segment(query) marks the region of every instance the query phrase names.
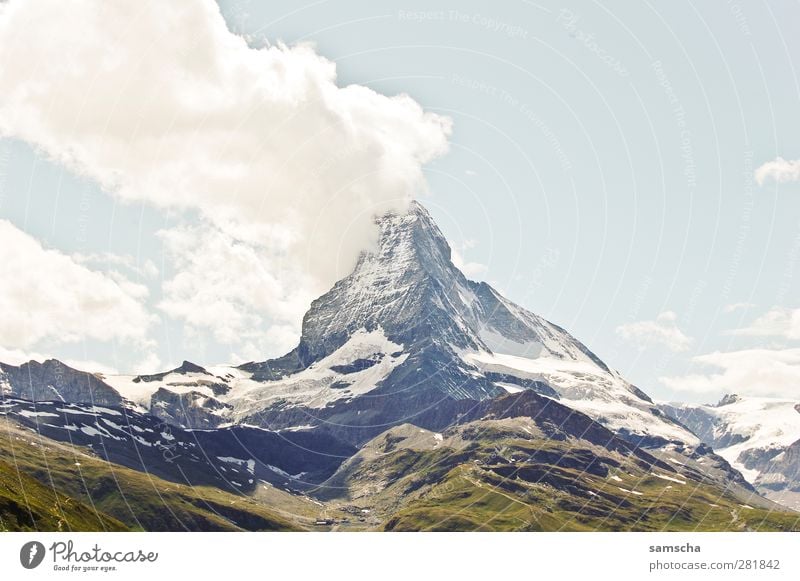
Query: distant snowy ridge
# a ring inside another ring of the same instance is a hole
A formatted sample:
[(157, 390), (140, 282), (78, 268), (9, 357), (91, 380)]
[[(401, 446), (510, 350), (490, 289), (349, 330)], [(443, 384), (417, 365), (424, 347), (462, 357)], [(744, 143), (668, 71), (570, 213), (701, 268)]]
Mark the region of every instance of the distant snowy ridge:
[(798, 493), (797, 501), (789, 504), (800, 509), (800, 424), (800, 400), (728, 395), (715, 405), (702, 405), (679, 403), (659, 403), (660, 409), (693, 430), (699, 437), (745, 476), (750, 483), (755, 485), (769, 496), (779, 493)]

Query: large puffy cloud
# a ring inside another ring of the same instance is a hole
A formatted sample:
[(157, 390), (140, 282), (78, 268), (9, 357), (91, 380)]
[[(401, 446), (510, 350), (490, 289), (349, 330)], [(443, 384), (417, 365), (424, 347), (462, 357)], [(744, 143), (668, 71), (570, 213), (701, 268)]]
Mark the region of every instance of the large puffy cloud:
[(655, 320), (647, 320), (634, 322), (618, 326), (616, 330), (617, 334), (627, 340), (637, 343), (642, 346), (647, 345), (657, 345), (665, 347), (672, 351), (686, 351), (691, 345), (693, 340), (677, 327), (677, 314), (671, 311), (666, 311), (659, 314)]
[(755, 171), (755, 179), (761, 186), (768, 179), (772, 179), (779, 183), (792, 182), (800, 181), (800, 160), (787, 160), (781, 157), (777, 157), (776, 159), (765, 163), (758, 167)]
[(713, 394), (734, 393), (759, 396), (796, 397), (800, 383), (800, 349), (765, 349), (761, 348), (724, 352), (716, 352), (692, 358), (696, 363), (716, 369), (714, 372), (661, 378), (662, 382), (671, 389), (699, 394)]
[(3, 281), (0, 287), (0, 345), (7, 349), (27, 349), (43, 341), (72, 342), (87, 339), (104, 341), (119, 340), (142, 346), (147, 343), (147, 333), (153, 318), (144, 306), (148, 290), (141, 285), (113, 278), (79, 264), (70, 257), (56, 250), (46, 249), (36, 240), (7, 221), (0, 219), (0, 271)]
[(268, 270), (278, 261), (309, 275), (317, 292), (351, 269), (359, 253), (376, 235), (372, 215), (402, 208), (424, 185), (422, 165), (446, 150), (450, 125), (447, 119), (426, 112), (409, 96), (386, 97), (360, 85), (336, 86), (336, 66), (306, 45), (288, 47), (281, 44), (255, 49), (228, 30), (214, 0), (188, 0), (181, 2), (137, 2), (13, 0), (0, 6), (0, 95), (0, 133), (33, 142), (55, 159), (92, 178), (125, 200), (143, 200), (161, 207), (196, 210), (217, 229), (260, 252)]

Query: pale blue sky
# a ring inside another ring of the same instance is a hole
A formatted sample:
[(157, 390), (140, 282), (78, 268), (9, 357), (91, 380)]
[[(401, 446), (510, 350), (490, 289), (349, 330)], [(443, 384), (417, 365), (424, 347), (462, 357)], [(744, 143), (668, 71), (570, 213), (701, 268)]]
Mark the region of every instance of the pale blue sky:
[[(319, 53), (337, 63), (340, 86), (356, 82), (386, 94), (407, 93), (428, 110), (453, 118), (450, 152), (426, 166), (430, 195), (422, 199), (477, 278), (486, 279), (518, 303), (568, 329), (607, 362), (654, 397), (714, 401), (731, 383), (713, 377), (726, 368), (709, 368), (691, 358), (717, 352), (767, 347), (780, 356), (799, 346), (793, 333), (731, 335), (775, 307), (798, 308), (800, 245), (800, 183), (754, 182), (753, 170), (776, 157), (800, 159), (800, 88), (795, 70), (800, 64), (800, 39), (791, 25), (800, 21), (800, 6), (795, 2), (511, 2), (497, 3), (433, 1), (410, 6), (402, 2), (248, 2), (236, 0), (219, 2), (231, 30), (249, 35), (252, 43), (313, 41)], [(148, 259), (160, 270), (156, 277), (126, 273), (149, 288), (154, 303), (171, 271), (155, 232), (178, 221), (144, 204), (121, 204), (91, 181), (45, 159), (22, 141), (0, 140), (0, 216), (65, 254), (106, 252), (133, 256), (141, 267)], [(186, 341), (180, 324), (164, 316), (152, 335), (164, 366), (185, 359), (211, 363), (229, 359), (234, 348), (205, 335)], [(90, 341), (67, 345), (49, 339), (29, 351), (102, 362), (122, 370), (141, 357), (122, 346)], [(661, 312), (675, 313), (659, 320), (672, 330), (663, 341), (651, 344), (637, 338), (635, 322), (655, 322)], [(692, 373), (708, 377), (705, 390), (677, 391), (660, 380)], [(797, 384), (786, 384), (779, 393), (798, 394)], [(797, 377), (797, 366), (777, 378)], [(732, 310), (725, 307), (740, 303), (751, 305)]]

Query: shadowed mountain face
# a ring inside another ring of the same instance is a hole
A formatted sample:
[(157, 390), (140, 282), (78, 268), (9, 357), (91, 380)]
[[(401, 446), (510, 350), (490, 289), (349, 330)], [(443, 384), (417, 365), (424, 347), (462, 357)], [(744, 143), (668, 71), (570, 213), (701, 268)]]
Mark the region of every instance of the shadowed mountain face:
[[(340, 444), (317, 430), (277, 433), (247, 426), (186, 432), (129, 409), (7, 399), (0, 410), (4, 441), (0, 449), (0, 481), (5, 470), (12, 483), (10, 501), (0, 497), (0, 529), (101, 530), (121, 525), (107, 522), (115, 518), (130, 527), (148, 530), (288, 530), (301, 528), (364, 530), (797, 530), (798, 515), (784, 512), (724, 474), (713, 474), (713, 456), (700, 448), (644, 451), (587, 417), (535, 392), (525, 391), (479, 402), (453, 426), (438, 434), (409, 424), (392, 427), (356, 450)], [(19, 483), (40, 502), (60, 493), (57, 503), (31, 505), (13, 489)], [(112, 517), (83, 509), (82, 503)], [(69, 514), (60, 507), (75, 507)]]
[(233, 491), (252, 491), (259, 481), (285, 483), (288, 475), (301, 475), (293, 486), (318, 483), (331, 475), (343, 460), (355, 453), (355, 448), (319, 431), (295, 430), (281, 433), (250, 426), (232, 426), (210, 430), (187, 430), (173, 426), (153, 415), (141, 413), (127, 407), (109, 407), (58, 402), (34, 402), (6, 397), (0, 404), (0, 415), (51, 439), (88, 448), (99, 458), (174, 482), (189, 485), (210, 485)]

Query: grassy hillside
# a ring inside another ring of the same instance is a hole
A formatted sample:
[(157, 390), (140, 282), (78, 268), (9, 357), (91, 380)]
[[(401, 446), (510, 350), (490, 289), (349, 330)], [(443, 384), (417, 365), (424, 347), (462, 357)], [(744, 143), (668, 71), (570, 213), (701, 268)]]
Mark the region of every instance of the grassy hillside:
[[(593, 477), (586, 478), (569, 469), (552, 471), (555, 478), (581, 478), (597, 496), (590, 500), (576, 493), (556, 489), (542, 482), (530, 481), (520, 474), (510, 478), (499, 476), (491, 470), (462, 465), (450, 472), (444, 480), (431, 488), (424, 497), (414, 501), (386, 521), (385, 530), (404, 531), (438, 530), (481, 531), (800, 531), (800, 515), (752, 507), (721, 495), (719, 490), (703, 485), (686, 484), (667, 489), (662, 479), (635, 474), (628, 476), (620, 483)], [(522, 465), (518, 471), (539, 474), (542, 468), (534, 465)], [(635, 488), (635, 493), (621, 490), (626, 484)]]
[[(170, 531), (300, 530), (305, 524), (248, 498), (210, 487), (191, 487), (166, 481), (156, 477), (106, 462), (87, 453), (85, 448), (74, 447), (42, 437), (5, 419), (0, 419), (0, 478), (5, 492), (0, 505), (0, 517), (10, 530), (25, 530), (31, 528), (29, 521), (24, 519), (25, 507), (31, 505), (40, 515), (54, 515), (56, 500), (75, 510), (69, 521), (72, 530), (118, 530), (125, 527), (135, 530)], [(55, 517), (37, 521), (38, 530), (62, 530), (64, 525)], [(26, 496), (6, 484), (22, 481), (26, 490), (36, 491)], [(114, 518), (94, 516), (96, 511)]]
[(361, 527), (395, 531), (597, 531), (800, 531), (800, 514), (783, 509), (747, 491), (727, 490), (701, 477), (688, 467), (652, 458), (650, 464), (641, 457), (611, 451), (580, 439), (568, 438), (559, 440), (540, 437), (533, 422), (525, 417), (507, 420), (475, 422), (437, 435), (411, 427), (395, 428), (369, 444), (318, 491), (318, 495), (343, 512), (368, 512)]
[(0, 531), (117, 531), (128, 530), (124, 524), (72, 498), (56, 492), (27, 475), (16, 471), (13, 465), (0, 460)]

